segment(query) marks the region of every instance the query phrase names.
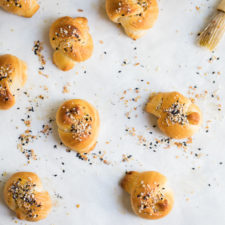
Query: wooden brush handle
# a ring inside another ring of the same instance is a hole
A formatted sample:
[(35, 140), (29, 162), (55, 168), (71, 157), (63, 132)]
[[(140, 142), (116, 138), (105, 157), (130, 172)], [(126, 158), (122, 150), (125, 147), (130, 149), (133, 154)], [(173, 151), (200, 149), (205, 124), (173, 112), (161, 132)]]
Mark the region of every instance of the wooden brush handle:
[(225, 0), (222, 0), (218, 6), (217, 9), (221, 11), (225, 12)]

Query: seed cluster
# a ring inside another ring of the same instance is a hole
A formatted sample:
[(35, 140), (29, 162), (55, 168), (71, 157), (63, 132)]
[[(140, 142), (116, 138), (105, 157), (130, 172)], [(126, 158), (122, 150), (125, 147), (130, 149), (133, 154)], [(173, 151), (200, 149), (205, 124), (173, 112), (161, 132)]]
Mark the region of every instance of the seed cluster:
[(7, 82), (12, 82), (12, 80), (10, 76), (12, 74), (13, 70), (12, 66), (11, 64), (7, 64), (9, 65), (0, 66), (0, 97), (2, 101), (7, 102), (9, 99), (9, 91), (7, 87), (6, 86), (5, 81), (7, 78)]
[(35, 55), (37, 55), (41, 64), (41, 67), (39, 68), (39, 72), (45, 69), (46, 61), (44, 55), (43, 56), (42, 52), (44, 48), (43, 47), (43, 43), (40, 41), (38, 40), (34, 42), (34, 47), (33, 45), (32, 51), (33, 51)]
[(35, 184), (30, 181), (29, 180), (24, 183), (20, 177), (17, 181), (13, 182), (8, 191), (9, 191), (10, 196), (14, 199), (16, 207), (25, 210), (26, 213), (28, 217), (33, 218), (39, 217), (38, 216), (35, 212), (35, 207), (41, 208), (40, 207), (42, 206), (36, 200), (35, 196), (35, 192), (36, 184)]
[(144, 191), (138, 194), (137, 197), (139, 201), (138, 212), (141, 213), (152, 215), (158, 212), (167, 206), (167, 201), (164, 194), (165, 188), (160, 186), (160, 184), (154, 184), (155, 186), (153, 189), (149, 184), (145, 184), (144, 181), (141, 181), (141, 187)]
[[(20, 0), (5, 0), (6, 4), (7, 7), (14, 6), (19, 7), (17, 8), (22, 8), (22, 5)], [(25, 1), (26, 3), (26, 0)]]
[(66, 117), (70, 119), (71, 123), (71, 126), (70, 131), (73, 135), (73, 139), (74, 139), (77, 141), (82, 141), (83, 138), (86, 138), (92, 134), (92, 124), (91, 126), (92, 121), (92, 117), (88, 114), (81, 111), (81, 107), (77, 106), (78, 107), (74, 107), (71, 109), (66, 108), (65, 113)]
[(9, 100), (9, 93), (8, 89), (4, 86), (0, 84), (0, 97), (1, 101), (6, 102)]
[[(72, 37), (79, 38), (80, 36), (78, 32), (78, 30), (75, 26), (69, 25), (65, 25), (65, 26), (57, 28), (57, 31), (55, 33), (56, 37), (60, 37), (64, 38), (65, 37)], [(54, 41), (54, 38), (53, 39)]]
[(173, 123), (177, 123), (183, 125), (187, 124), (188, 122), (187, 116), (185, 112), (184, 113), (184, 108), (185, 104), (180, 104), (178, 99), (177, 102), (173, 104), (172, 105), (171, 107), (163, 111), (167, 112), (167, 116), (166, 121), (167, 119), (167, 124), (169, 124), (169, 121)]
[[(118, 2), (118, 5), (116, 9), (116, 13), (126, 12), (127, 16), (128, 15), (132, 12), (131, 8), (131, 4), (129, 1), (122, 1)], [(147, 10), (149, 6), (148, 2), (145, 0), (134, 0), (132, 3), (132, 4), (136, 4), (142, 7), (143, 11), (143, 12)], [(142, 16), (142, 13), (139, 13), (134, 16)], [(125, 16), (125, 14), (122, 14), (122, 16)]]
[[(56, 41), (59, 38), (68, 38), (68, 40), (65, 44), (65, 42), (59, 43), (59, 44), (56, 48), (56, 50), (60, 50), (62, 47), (65, 52), (73, 52), (73, 43), (76, 42), (81, 42), (81, 38), (79, 32), (79, 31), (75, 26), (71, 25), (68, 24), (68, 25), (61, 26), (56, 29), (55, 35), (52, 39), (52, 41)], [(63, 46), (60, 45), (62, 44)]]
[(145, 11), (147, 9), (149, 5), (147, 1), (145, 0), (137, 0), (137, 4), (140, 5)]
[[(13, 72), (13, 69), (10, 63), (9, 65), (1, 66), (0, 67), (0, 81), (5, 80), (3, 79), (9, 78), (11, 73)], [(9, 83), (10, 82), (13, 80), (9, 79)]]
[[(27, 92), (23, 92), (23, 94), (27, 97), (30, 104), (30, 105), (26, 107), (26, 112), (24, 112), (24, 116), (21, 120), (22, 124), (25, 125), (26, 130), (25, 131), (21, 131), (20, 135), (18, 137), (17, 145), (17, 149), (22, 153), (23, 153), (27, 160), (27, 163), (30, 164), (32, 159), (37, 161), (38, 157), (35, 152), (36, 152), (36, 147), (32, 146), (34, 142), (43, 138), (47, 138), (51, 133), (52, 135), (52, 126), (51, 124), (54, 120), (50, 118), (44, 123), (40, 124), (40, 128), (38, 130), (34, 129), (33, 124), (33, 118), (34, 114), (36, 111), (40, 106), (44, 100), (46, 96), (40, 95), (37, 96), (33, 98), (30, 98), (30, 96)], [(47, 92), (48, 90), (45, 85), (44, 86), (40, 86), (40, 88), (42, 88)], [(21, 110), (20, 106), (19, 108), (18, 106), (17, 110)]]
[(33, 149), (28, 149), (24, 147), (28, 145), (28, 144), (38, 138), (30, 133), (33, 131), (29, 130), (27, 130), (26, 129), (25, 134), (21, 134), (18, 138), (19, 142), (17, 145), (17, 147), (26, 157), (28, 161), (29, 164), (31, 159), (37, 160), (37, 158), (36, 154), (35, 154)]
[(89, 165), (91, 165), (95, 164), (97, 160), (98, 160), (106, 165), (111, 165), (112, 163), (112, 162), (106, 159), (105, 154), (106, 156), (106, 151), (97, 151), (99, 152), (85, 153), (78, 153), (77, 152), (76, 157), (79, 159), (83, 161), (85, 161), (89, 163)]

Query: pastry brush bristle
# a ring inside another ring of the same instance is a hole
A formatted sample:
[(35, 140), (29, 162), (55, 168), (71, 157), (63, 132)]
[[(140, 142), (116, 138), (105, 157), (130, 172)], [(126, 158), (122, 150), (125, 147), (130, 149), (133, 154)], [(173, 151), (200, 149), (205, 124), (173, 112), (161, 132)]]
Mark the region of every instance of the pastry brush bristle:
[(199, 39), (199, 45), (207, 48), (212, 51), (218, 44), (222, 38), (223, 35), (225, 31), (225, 13), (219, 10), (217, 14), (208, 25), (200, 34)]

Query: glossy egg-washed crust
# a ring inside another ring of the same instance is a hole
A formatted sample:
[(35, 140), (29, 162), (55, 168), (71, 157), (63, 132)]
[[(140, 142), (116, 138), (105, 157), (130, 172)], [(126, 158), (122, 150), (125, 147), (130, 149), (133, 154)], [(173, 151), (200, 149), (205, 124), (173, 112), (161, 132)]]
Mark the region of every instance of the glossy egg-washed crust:
[(89, 32), (88, 21), (86, 18), (80, 17), (75, 18), (67, 17), (63, 17), (56, 20), (51, 26), (49, 35), (51, 46), (55, 50), (53, 56), (53, 61), (58, 68), (64, 71), (68, 71), (74, 67), (76, 62), (81, 62), (86, 60), (90, 58), (93, 52), (93, 41), (91, 36)]
[(36, 0), (0, 0), (0, 7), (1, 7), (5, 10), (11, 13), (15, 14), (19, 16), (28, 17), (28, 18), (33, 16), (38, 10), (40, 6), (38, 4)]
[(106, 10), (109, 17), (113, 22), (118, 23), (122, 25), (125, 31), (128, 36), (135, 40), (143, 36), (146, 32), (146, 31), (152, 27), (156, 21), (158, 17), (158, 7), (157, 0), (106, 0)]
[(0, 58), (0, 110), (6, 110), (12, 107), (15, 103), (15, 97), (16, 91), (23, 87), (27, 79), (27, 67), (25, 62), (12, 55), (1, 55)]
[(78, 99), (74, 99), (65, 102), (57, 111), (56, 120), (58, 127), (58, 132), (61, 139), (64, 144), (71, 149), (76, 151), (79, 153), (87, 153), (94, 149), (96, 144), (99, 132), (100, 121), (98, 111), (91, 104), (86, 101)]
[(149, 101), (146, 106), (146, 111), (154, 115), (158, 118), (158, 127), (168, 136), (172, 138), (179, 139), (187, 138), (193, 136), (199, 129), (202, 123), (202, 115), (201, 111), (198, 106), (193, 103), (190, 99), (185, 97), (181, 94), (177, 92), (170, 92), (168, 93), (162, 93), (154, 94), (150, 97)]
[(165, 176), (157, 172), (153, 171), (144, 172), (140, 173), (139, 172), (131, 171), (132, 172), (127, 172), (121, 183), (122, 187), (130, 194), (130, 198), (133, 211), (139, 216), (146, 219), (159, 219), (165, 216), (170, 212), (173, 207), (174, 200), (172, 191), (170, 189), (167, 185), (167, 180)]
[(34, 222), (41, 220), (47, 217), (52, 207), (52, 202), (49, 193), (43, 190), (42, 184), (39, 178), (36, 174), (29, 172), (18, 172), (11, 176), (5, 185), (4, 190), (4, 198), (5, 202), (9, 208), (15, 212), (18, 219)]

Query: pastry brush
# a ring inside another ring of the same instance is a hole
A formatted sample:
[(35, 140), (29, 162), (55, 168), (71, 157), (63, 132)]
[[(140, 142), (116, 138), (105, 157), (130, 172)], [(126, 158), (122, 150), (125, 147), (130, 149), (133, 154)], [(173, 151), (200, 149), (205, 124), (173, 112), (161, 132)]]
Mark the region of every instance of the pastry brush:
[(218, 6), (217, 9), (217, 13), (211, 21), (206, 27), (200, 34), (199, 39), (199, 45), (207, 48), (212, 51), (218, 44), (222, 38), (225, 31), (225, 0), (222, 0)]

